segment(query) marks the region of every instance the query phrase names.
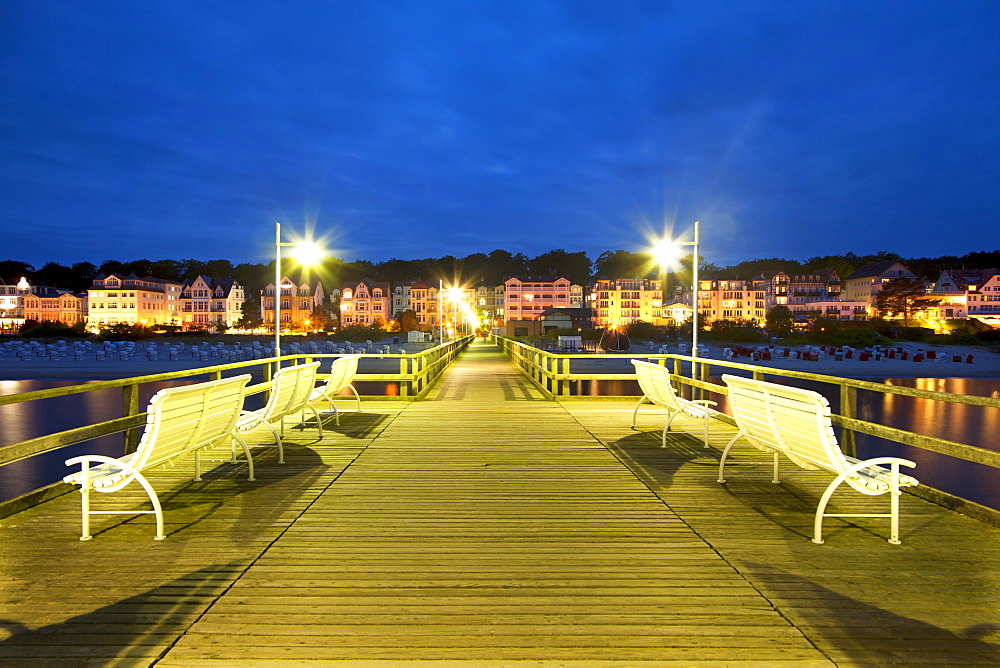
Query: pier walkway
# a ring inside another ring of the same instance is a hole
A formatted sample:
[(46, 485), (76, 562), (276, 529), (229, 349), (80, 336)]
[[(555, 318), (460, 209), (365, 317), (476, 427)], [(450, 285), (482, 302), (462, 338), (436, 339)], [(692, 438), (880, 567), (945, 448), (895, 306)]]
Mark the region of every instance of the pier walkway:
[[(769, 665), (1000, 664), (1000, 530), (913, 497), (902, 498), (901, 547), (886, 543), (886, 520), (827, 520), (825, 546), (810, 543), (812, 513), (828, 476), (788, 469), (784, 484), (772, 486), (765, 457), (737, 456), (726, 486), (715, 483), (719, 453), (732, 429), (715, 429), (712, 450), (681, 432), (659, 448), (660, 418), (648, 416), (630, 430), (632, 399), (546, 401), (491, 344), (475, 344), (449, 369), (428, 400), (414, 403), (365, 401), (363, 413), (346, 415), (318, 441), (314, 429), (289, 430), (286, 466), (259, 448), (258, 481), (246, 482), (244, 468), (221, 464), (196, 484), (183, 466), (151, 477), (165, 504), (168, 539), (154, 542), (151, 516), (95, 518), (95, 539), (79, 542), (79, 495), (69, 494), (0, 522), (0, 665), (271, 665), (280, 661), (379, 666), (421, 661), (433, 665)], [(141, 494), (98, 496), (97, 503), (139, 506)], [(844, 494), (845, 507), (860, 495)]]

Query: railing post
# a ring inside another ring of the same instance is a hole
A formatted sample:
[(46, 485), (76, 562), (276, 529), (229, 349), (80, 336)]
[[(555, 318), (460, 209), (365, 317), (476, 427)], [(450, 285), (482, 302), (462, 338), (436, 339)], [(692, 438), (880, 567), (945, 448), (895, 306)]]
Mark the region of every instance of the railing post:
[[(122, 387), (123, 393), (123, 417), (135, 416), (139, 414), (139, 386), (136, 384), (130, 384)], [(141, 430), (137, 427), (126, 429), (123, 433), (124, 454), (128, 454), (134, 452), (138, 445)]]
[[(263, 377), (263, 382), (268, 383), (272, 381), (274, 372), (274, 368), (271, 363), (267, 363), (262, 365)], [(269, 398), (271, 390), (270, 389), (265, 392), (265, 401)]]
[(408, 376), (408, 369), (412, 369), (412, 360), (411, 360), (405, 356), (399, 358), (399, 371), (401, 376), (400, 383), (400, 396), (405, 397), (409, 396), (412, 383), (412, 380), (404, 380), (403, 377)]
[[(710, 364), (706, 362), (702, 362), (700, 365), (701, 369), (700, 378), (701, 381), (707, 383), (710, 381)], [(707, 390), (699, 388), (699, 399), (705, 399), (708, 397)]]
[[(845, 385), (840, 385), (840, 416), (848, 418), (855, 418), (857, 413), (857, 392), (856, 388)], [(840, 437), (840, 446), (845, 455), (852, 457), (857, 457), (856, 438), (856, 433), (852, 430), (842, 427)]]
[[(571, 381), (567, 379), (562, 380), (561, 394), (564, 396), (570, 396), (571, 392)], [(569, 375), (571, 372), (571, 358), (567, 356), (562, 359), (563, 364), (562, 375)]]

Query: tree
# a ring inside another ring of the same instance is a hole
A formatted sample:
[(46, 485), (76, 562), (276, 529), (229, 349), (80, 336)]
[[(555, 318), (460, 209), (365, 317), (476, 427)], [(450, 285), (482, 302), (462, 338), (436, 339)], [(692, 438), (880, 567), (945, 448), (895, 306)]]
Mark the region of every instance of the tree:
[(923, 282), (918, 280), (905, 277), (897, 277), (884, 284), (879, 292), (875, 295), (874, 308), (882, 317), (890, 317), (901, 316), (904, 326), (908, 326), (908, 322), (914, 313), (936, 306), (941, 303), (940, 299), (929, 297)]
[(320, 305), (321, 306), (315, 306), (309, 316), (310, 326), (310, 330), (321, 330), (326, 331), (330, 329), (331, 323), (331, 319), (329, 313), (326, 308)]
[(263, 325), (263, 321), (259, 313), (259, 304), (256, 299), (246, 298), (241, 307), (241, 316), (234, 325), (237, 329), (248, 330), (257, 329)]
[(399, 320), (400, 327), (400, 331), (405, 332), (413, 331), (419, 329), (419, 323), (415, 313), (412, 309), (408, 309), (403, 312)]
[(23, 275), (29, 281), (34, 281), (35, 268), (26, 262), (19, 262), (16, 260), (2, 260), (0, 263), (0, 283), (7, 283), (11, 285), (16, 285)]
[(84, 291), (91, 285), (93, 280), (98, 275), (98, 268), (93, 264), (89, 262), (79, 262), (72, 265), (73, 279), (73, 283), (62, 287), (66, 287), (76, 292), (80, 292)]
[(528, 262), (529, 272), (534, 275), (545, 275), (552, 274), (564, 276), (574, 284), (585, 285), (591, 281), (591, 270), (592, 264), (585, 252), (578, 252), (570, 253), (562, 249), (556, 249), (538, 256)]
[(527, 258), (520, 253), (513, 255), (506, 250), (496, 249), (489, 254), (489, 261), (486, 266), (486, 271), (482, 277), (483, 282), (492, 285), (501, 285), (508, 277), (528, 274)]
[(782, 271), (790, 275), (801, 273), (801, 265), (796, 261), (777, 258), (765, 258), (745, 261), (722, 270), (722, 278), (749, 280), (767, 271)]
[(788, 335), (792, 330), (793, 319), (791, 310), (786, 305), (776, 305), (767, 311), (765, 318), (765, 325), (768, 332), (771, 336), (783, 337)]
[(598, 278), (614, 279), (631, 278), (637, 279), (642, 278), (650, 278), (656, 275), (659, 269), (656, 264), (648, 254), (633, 253), (625, 250), (603, 252), (594, 263), (594, 276)]
[(79, 290), (72, 285), (76, 283), (75, 278), (75, 274), (72, 268), (55, 262), (48, 262), (40, 269), (35, 273), (34, 282), (39, 285), (70, 289), (77, 291)]

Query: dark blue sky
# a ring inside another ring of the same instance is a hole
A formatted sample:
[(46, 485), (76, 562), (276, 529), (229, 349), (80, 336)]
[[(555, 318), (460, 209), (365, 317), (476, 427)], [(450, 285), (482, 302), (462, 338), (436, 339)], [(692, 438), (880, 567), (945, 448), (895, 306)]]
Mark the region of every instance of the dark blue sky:
[(273, 256), (273, 221), (303, 231), (308, 220), (342, 259), (410, 259), (505, 249), (533, 256), (558, 247), (596, 256), (607, 249), (644, 250), (646, 234), (674, 223), (679, 233), (702, 220), (702, 254), (720, 266), (772, 255), (801, 261), (816, 255), (887, 250), (910, 256), (934, 256), (1000, 248), (1000, 2), (975, 0), (754, 2), (419, 1), (215, 2), (1, 0), (0, 10), (0, 258), (34, 263), (183, 258), (262, 262)]

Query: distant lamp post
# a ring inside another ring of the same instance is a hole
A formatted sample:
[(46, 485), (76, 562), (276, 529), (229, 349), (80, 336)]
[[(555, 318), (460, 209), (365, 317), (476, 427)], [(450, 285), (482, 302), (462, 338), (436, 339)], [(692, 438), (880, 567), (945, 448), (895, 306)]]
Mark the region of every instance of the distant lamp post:
[[(281, 242), (280, 223), (275, 222), (275, 279), (274, 314), (275, 358), (281, 357), (280, 339), (281, 317), (281, 253), (281, 247), (291, 247), (295, 248), (293, 255), (301, 264), (306, 265), (318, 264), (322, 260), (324, 255), (323, 251), (310, 240), (306, 240), (295, 242)], [(292, 295), (293, 300), (296, 295)], [(280, 366), (280, 361), (276, 364)]]
[(451, 302), (453, 307), (452, 311), (453, 317), (453, 336), (458, 337), (458, 305), (462, 297), (463, 293), (461, 289), (457, 287), (452, 287), (447, 290), (448, 297)]
[[(678, 241), (667, 239), (660, 240), (654, 247), (653, 254), (660, 266), (664, 267), (676, 263), (680, 255), (680, 246), (693, 246), (693, 271), (692, 280), (693, 284), (692, 301), (693, 310), (692, 315), (692, 344), (691, 357), (698, 358), (699, 305), (699, 255), (700, 233), (700, 221), (694, 221), (693, 240), (689, 241)], [(696, 373), (695, 366), (692, 362), (692, 378)]]

